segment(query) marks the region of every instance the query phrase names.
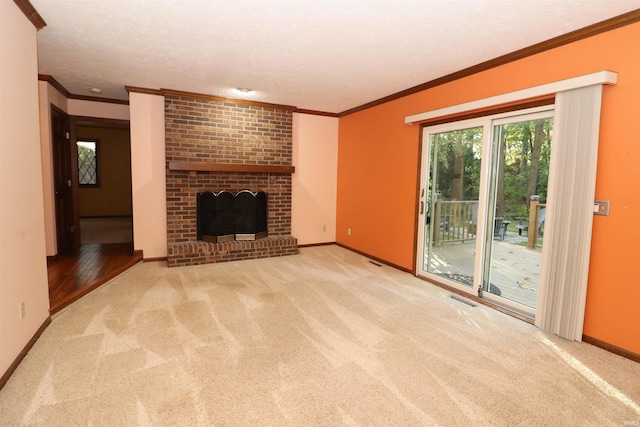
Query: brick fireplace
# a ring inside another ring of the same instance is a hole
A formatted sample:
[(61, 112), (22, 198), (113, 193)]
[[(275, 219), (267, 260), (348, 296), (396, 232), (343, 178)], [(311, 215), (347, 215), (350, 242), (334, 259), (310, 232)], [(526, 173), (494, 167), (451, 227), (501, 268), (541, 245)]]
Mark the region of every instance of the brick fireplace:
[[(298, 253), (297, 240), (291, 234), (292, 110), (283, 106), (230, 100), (209, 96), (163, 90), (165, 97), (165, 125), (167, 171), (167, 223), (168, 263), (169, 267), (288, 255)], [(196, 201), (199, 192), (224, 190), (235, 193), (242, 190), (263, 191), (267, 193), (267, 237), (251, 241), (230, 241), (214, 243), (197, 240)]]

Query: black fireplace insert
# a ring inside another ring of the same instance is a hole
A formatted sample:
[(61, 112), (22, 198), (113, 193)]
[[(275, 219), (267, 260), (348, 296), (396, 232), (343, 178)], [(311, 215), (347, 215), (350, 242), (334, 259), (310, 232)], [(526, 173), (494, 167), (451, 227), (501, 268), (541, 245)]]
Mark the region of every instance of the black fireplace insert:
[(254, 192), (246, 189), (234, 194), (228, 191), (212, 192), (201, 192), (197, 194), (197, 239), (213, 243), (234, 240), (256, 240), (267, 236), (267, 193), (262, 191)]

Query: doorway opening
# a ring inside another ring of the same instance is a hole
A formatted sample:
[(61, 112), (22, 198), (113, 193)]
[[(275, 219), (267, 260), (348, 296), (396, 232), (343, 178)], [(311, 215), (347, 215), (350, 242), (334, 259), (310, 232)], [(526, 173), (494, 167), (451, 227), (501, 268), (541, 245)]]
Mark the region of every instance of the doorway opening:
[(73, 117), (72, 124), (74, 128), (78, 173), (78, 190), (77, 205), (81, 245), (93, 244), (129, 243), (133, 241), (132, 199), (131, 192), (131, 156), (129, 122), (119, 120)]
[(57, 255), (48, 259), (48, 271), (50, 310), (53, 314), (141, 260), (141, 251), (134, 251), (132, 218), (130, 142), (129, 121), (69, 116), (52, 106), (53, 161), (55, 178)]

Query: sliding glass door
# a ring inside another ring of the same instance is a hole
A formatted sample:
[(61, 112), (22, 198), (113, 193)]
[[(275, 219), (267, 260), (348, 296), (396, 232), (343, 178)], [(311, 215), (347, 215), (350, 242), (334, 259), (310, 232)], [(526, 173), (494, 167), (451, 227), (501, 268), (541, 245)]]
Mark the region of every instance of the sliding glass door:
[(547, 107), (507, 116), (503, 115), (424, 128), (423, 132), (417, 270), (417, 274), (471, 294), (489, 299), (529, 315), (535, 314), (543, 237), (547, 180), (551, 151), (552, 111)]
[(480, 174), (482, 163), (482, 152), (484, 133), (483, 126), (461, 127), (449, 131), (447, 127), (441, 127), (424, 135), (423, 148), (423, 164), (422, 173), (424, 186), (421, 190), (421, 206), (422, 214), (421, 241), (422, 250), (418, 260), (421, 272), (436, 276), (449, 285), (470, 290), (474, 289), (476, 241), (478, 222), (478, 207), (480, 187)]

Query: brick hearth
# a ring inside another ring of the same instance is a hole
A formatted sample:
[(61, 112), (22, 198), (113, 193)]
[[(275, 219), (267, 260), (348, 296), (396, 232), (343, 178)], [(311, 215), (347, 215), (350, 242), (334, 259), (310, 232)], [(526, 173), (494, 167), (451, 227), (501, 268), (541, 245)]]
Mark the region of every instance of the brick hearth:
[[(177, 266), (279, 256), (298, 253), (297, 240), (291, 236), (291, 175), (287, 173), (245, 172), (221, 172), (174, 170), (167, 167), (167, 222), (168, 266)], [(279, 166), (292, 166), (292, 110), (261, 104), (252, 105), (212, 97), (177, 93), (165, 93), (166, 153), (167, 166), (171, 162), (198, 162), (240, 165)], [(196, 196), (198, 192), (225, 190), (235, 192), (245, 189), (255, 191), (262, 190), (268, 194), (268, 237), (254, 241), (236, 241), (217, 243), (198, 241), (196, 235)]]

